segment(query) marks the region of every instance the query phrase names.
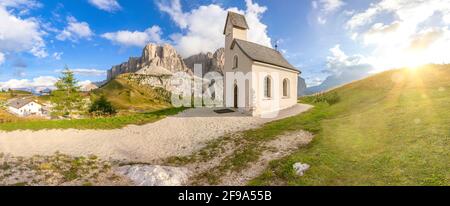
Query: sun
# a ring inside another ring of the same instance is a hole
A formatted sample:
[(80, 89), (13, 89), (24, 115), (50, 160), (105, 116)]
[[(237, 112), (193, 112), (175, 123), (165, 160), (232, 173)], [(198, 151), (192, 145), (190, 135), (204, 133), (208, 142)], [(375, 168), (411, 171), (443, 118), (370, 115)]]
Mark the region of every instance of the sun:
[(423, 54), (422, 56), (420, 52), (400, 52), (396, 54), (394, 53), (388, 54), (385, 56), (389, 56), (389, 59), (392, 64), (397, 68), (406, 68), (410, 70), (416, 70), (427, 63), (428, 62), (425, 56)]
[(406, 67), (407, 69), (411, 71), (415, 71), (419, 69), (422, 65), (417, 65), (413, 66), (410, 66)]

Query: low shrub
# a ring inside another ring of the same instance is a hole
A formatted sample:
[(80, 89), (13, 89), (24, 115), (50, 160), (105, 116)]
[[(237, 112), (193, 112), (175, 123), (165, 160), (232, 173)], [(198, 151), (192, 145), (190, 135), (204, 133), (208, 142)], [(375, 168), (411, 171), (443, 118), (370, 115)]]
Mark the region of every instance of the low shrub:
[(116, 114), (117, 112), (113, 105), (107, 100), (105, 96), (101, 96), (101, 97), (93, 102), (89, 109), (89, 113), (95, 116), (110, 116)]
[(320, 93), (302, 98), (303, 101), (307, 103), (327, 103), (330, 105), (336, 104), (336, 103), (340, 102), (340, 97), (337, 92), (330, 92), (326, 93)]

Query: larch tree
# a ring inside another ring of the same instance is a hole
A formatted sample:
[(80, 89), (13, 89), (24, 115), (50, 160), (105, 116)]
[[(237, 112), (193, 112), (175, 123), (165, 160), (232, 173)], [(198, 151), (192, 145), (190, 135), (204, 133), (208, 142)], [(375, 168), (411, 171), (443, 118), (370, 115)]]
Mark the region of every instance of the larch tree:
[(52, 113), (57, 116), (72, 116), (75, 112), (79, 112), (82, 107), (83, 100), (81, 95), (80, 88), (78, 85), (78, 81), (75, 77), (73, 72), (66, 66), (64, 70), (62, 71), (62, 75), (59, 79), (55, 84), (56, 90), (52, 91), (51, 96), (51, 101), (54, 106)]

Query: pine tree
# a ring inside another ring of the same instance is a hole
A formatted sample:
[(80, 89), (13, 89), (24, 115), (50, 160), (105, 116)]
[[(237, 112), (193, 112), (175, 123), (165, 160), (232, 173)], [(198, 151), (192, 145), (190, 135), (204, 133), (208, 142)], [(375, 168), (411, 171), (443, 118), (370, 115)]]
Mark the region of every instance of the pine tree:
[(64, 70), (62, 71), (62, 75), (59, 79), (55, 84), (56, 88), (51, 94), (51, 101), (54, 105), (53, 114), (57, 116), (70, 116), (76, 112), (78, 112), (82, 107), (82, 97), (80, 91), (80, 87), (78, 86), (78, 82), (75, 78), (73, 72), (66, 66)]
[(14, 92), (14, 90), (13, 90), (10, 88), (9, 87), (8, 91), (11, 98), (15, 97), (16, 96)]
[(112, 104), (107, 100), (105, 96), (102, 95), (99, 99), (95, 100), (90, 107), (89, 112), (90, 113), (93, 115), (98, 116), (108, 116), (116, 114), (116, 110)]

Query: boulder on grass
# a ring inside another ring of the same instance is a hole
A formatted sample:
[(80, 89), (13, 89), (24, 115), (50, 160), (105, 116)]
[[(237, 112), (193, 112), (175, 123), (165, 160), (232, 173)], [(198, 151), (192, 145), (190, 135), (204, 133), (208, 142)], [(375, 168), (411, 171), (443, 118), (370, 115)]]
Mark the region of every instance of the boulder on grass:
[(295, 170), (297, 175), (302, 176), (304, 175), (304, 172), (310, 168), (310, 165), (306, 164), (305, 164), (298, 162), (299, 163), (295, 163), (293, 166), (294, 170)]
[(137, 186), (181, 186), (186, 184), (188, 180), (189, 175), (189, 171), (187, 168), (173, 167), (160, 166), (148, 165), (130, 165), (117, 168), (118, 173), (127, 177)]

